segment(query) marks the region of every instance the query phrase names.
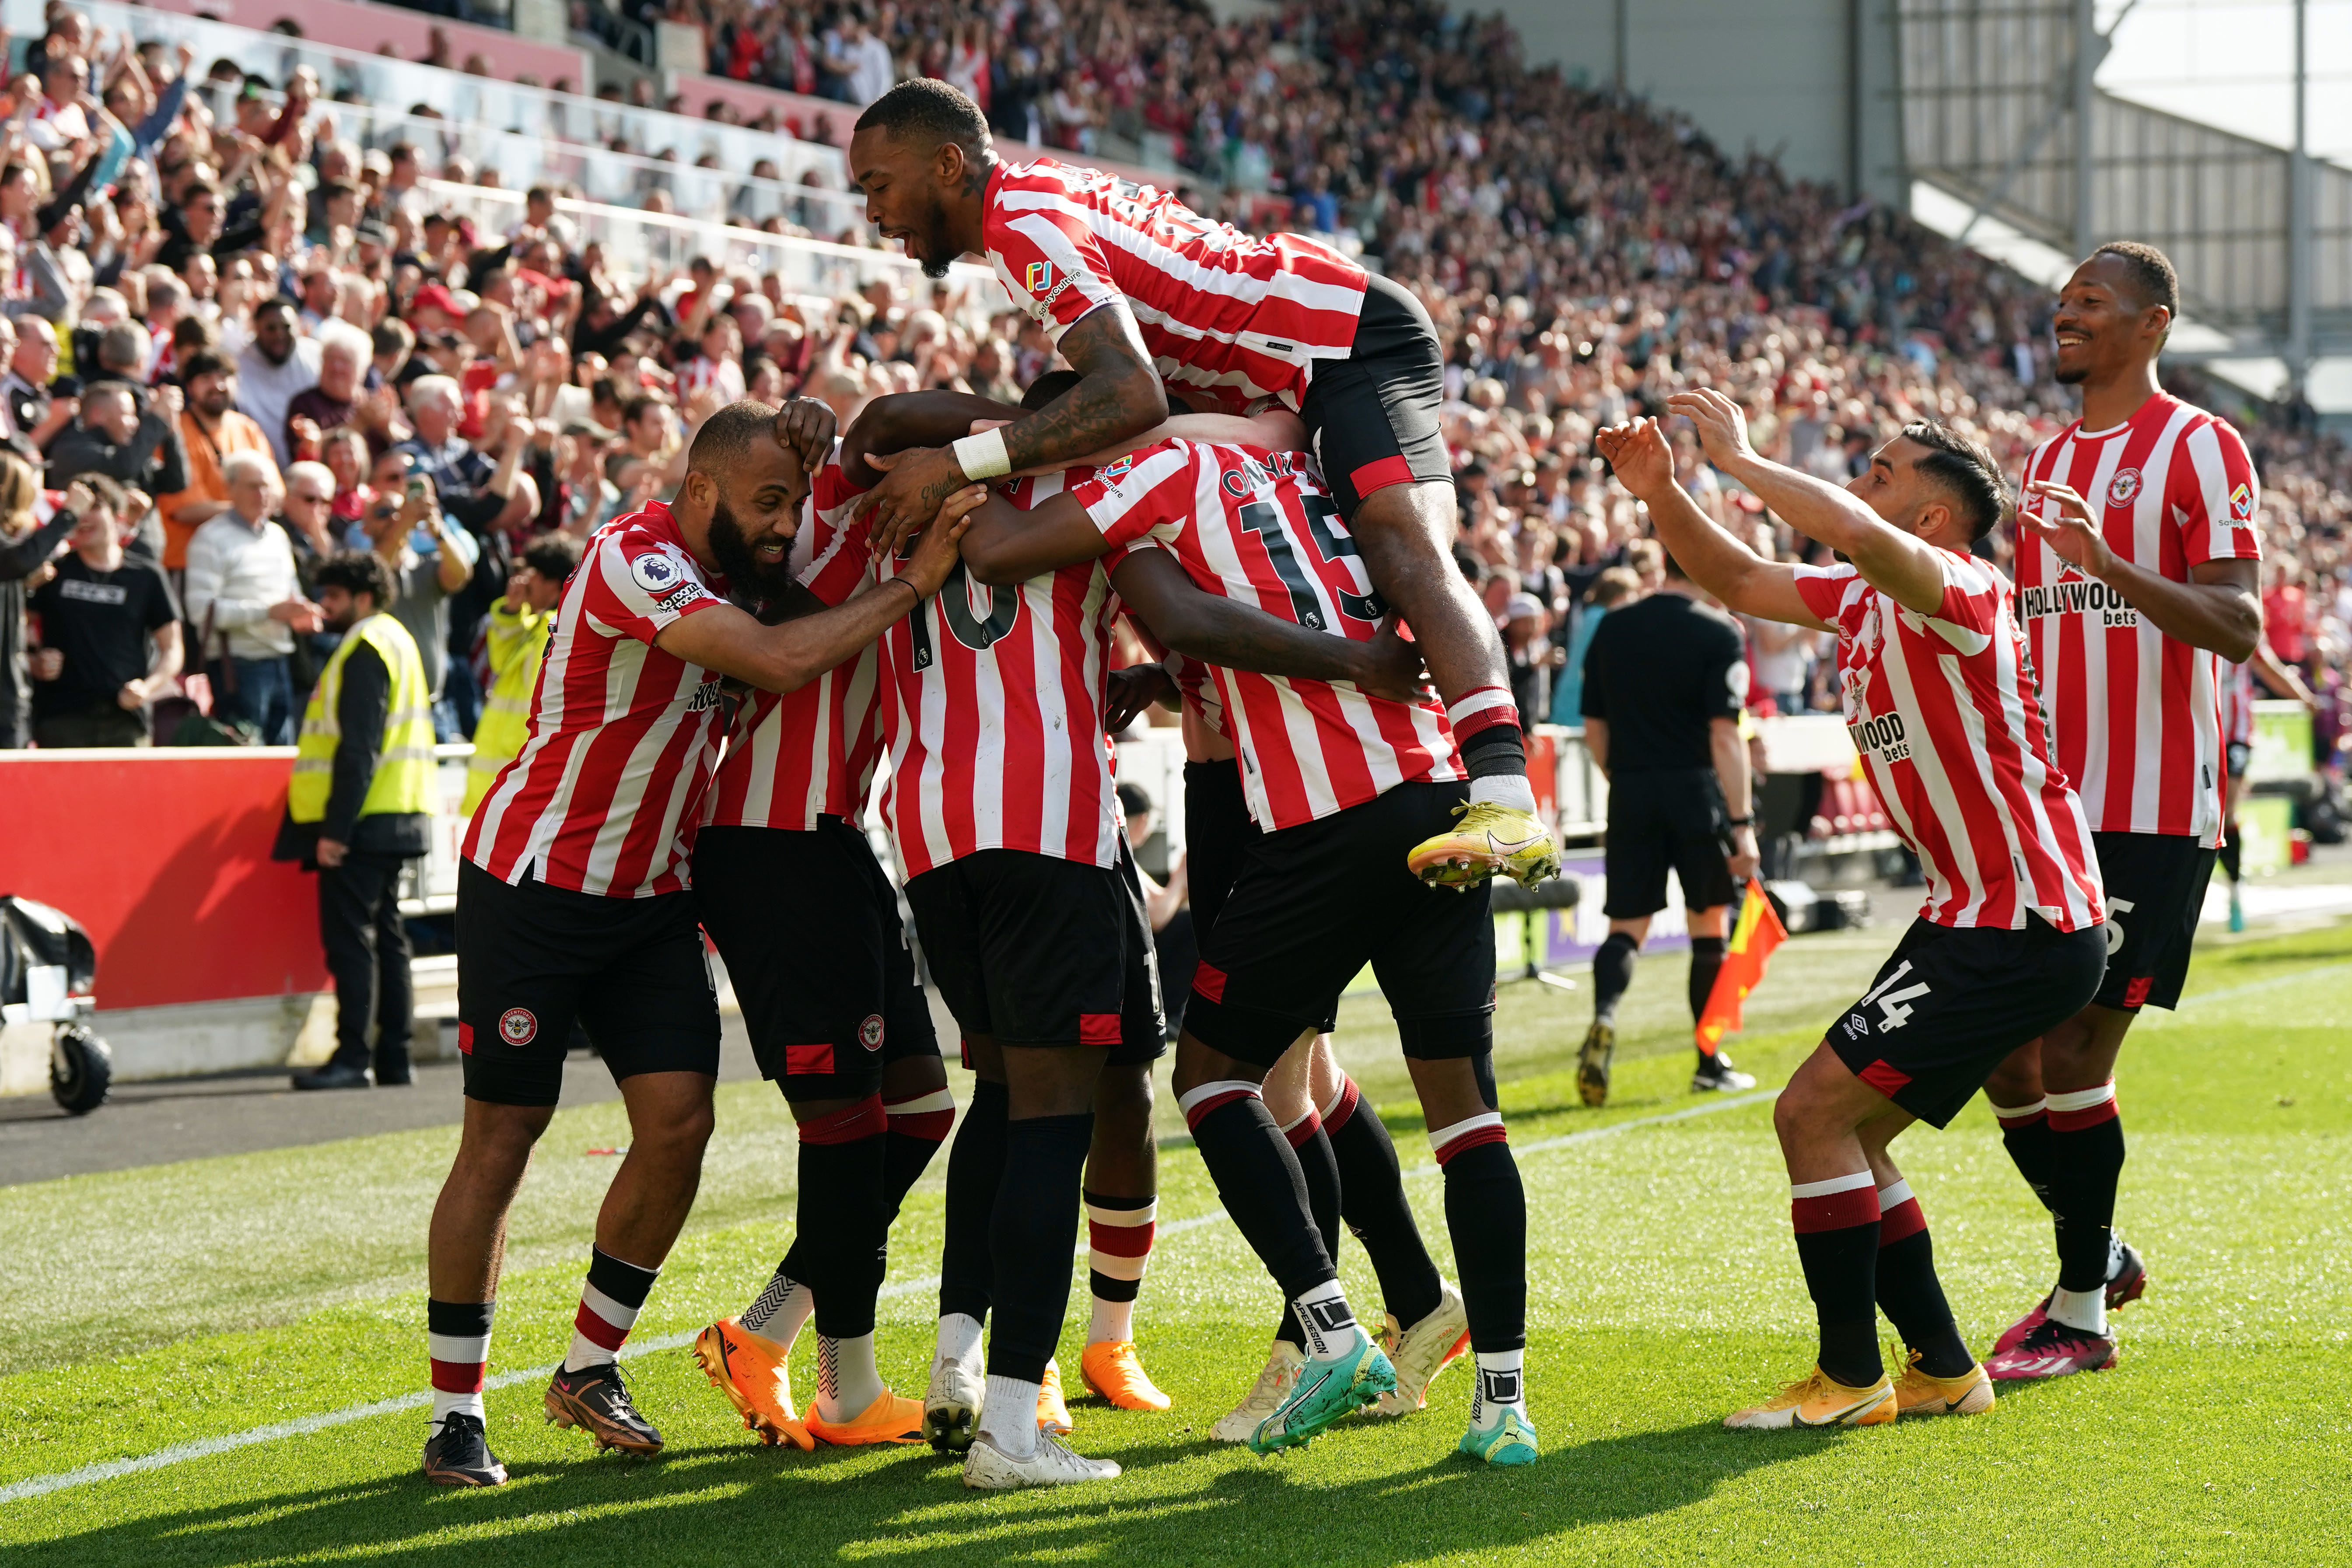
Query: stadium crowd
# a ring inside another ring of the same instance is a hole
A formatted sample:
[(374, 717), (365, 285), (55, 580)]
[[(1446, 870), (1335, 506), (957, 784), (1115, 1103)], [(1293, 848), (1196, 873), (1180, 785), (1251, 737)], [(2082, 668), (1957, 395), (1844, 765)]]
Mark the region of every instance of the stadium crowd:
[[(428, 658), (443, 738), (472, 734), (492, 681), (492, 613), (535, 541), (573, 541), (674, 485), (700, 420), (731, 397), (821, 396), (844, 421), (876, 394), (946, 384), (1012, 398), (1053, 360), (1043, 331), (1018, 313), (987, 320), (950, 285), (877, 281), (839, 300), (795, 296), (779, 279), (698, 261), (680, 277), (618, 278), (541, 190), (511, 233), (486, 233), (436, 204), (431, 155), (405, 143), (368, 150), (340, 135), (310, 73), (269, 83), (218, 61), (195, 92), (192, 53), (104, 38), (83, 14), (55, 5), (47, 35), (26, 43), (0, 128), (0, 497), (12, 498), (8, 586), (0, 595), (0, 745), (26, 744), (37, 716), (162, 710), (174, 731), (193, 706), (283, 742), (326, 647), (307, 584), (319, 562), (346, 545), (383, 553)], [(1576, 721), (1578, 653), (1604, 608), (1656, 583), (1645, 515), (1595, 456), (1593, 433), (1695, 384), (1732, 389), (1765, 455), (1837, 479), (1906, 420), (1926, 414), (1986, 443), (2010, 473), (2071, 411), (2049, 371), (2046, 293), (1891, 213), (1716, 149), (1685, 121), (1525, 68), (1510, 30), (1411, 0), (1371, 0), (1222, 23), (1189, 7), (1034, 0), (859, 8), (679, 0), (660, 16), (703, 26), (716, 71), (856, 102), (918, 72), (965, 86), (1000, 128), (1083, 153), (1107, 137), (1163, 136), (1197, 208), (1231, 220), (1351, 236), (1428, 304), (1447, 355), (1446, 433), (1461, 478), (1462, 562), (1506, 632), (1524, 717)], [(2352, 636), (2352, 455), (2292, 419), (2243, 421), (2263, 479), (2270, 642), (2322, 689), (2328, 744)], [(34, 497), (102, 475), (131, 561), (169, 575), (188, 680), (139, 626), (101, 672), (27, 639), (26, 603), (59, 620), (47, 555), (69, 548)], [(1749, 626), (1756, 705), (1782, 711), (1833, 707), (1822, 637), (1786, 627)], [(1710, 468), (1687, 434), (1675, 448), (1684, 483), (1722, 521), (1748, 520), (1760, 549), (1793, 560), (1797, 536)]]

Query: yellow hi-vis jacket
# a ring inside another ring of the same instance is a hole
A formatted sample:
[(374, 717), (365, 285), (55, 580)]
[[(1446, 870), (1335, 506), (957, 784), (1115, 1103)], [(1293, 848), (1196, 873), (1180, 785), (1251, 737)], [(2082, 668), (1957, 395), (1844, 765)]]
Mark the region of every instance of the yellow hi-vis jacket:
[(535, 611), (528, 604), (510, 611), (502, 599), (491, 605), (485, 640), (492, 679), (476, 727), (463, 810), (469, 819), (506, 764), (520, 752), (527, 737), (531, 703), (552, 627), (552, 612)]
[(424, 679), (421, 657), (410, 632), (389, 613), (378, 613), (352, 626), (330, 659), (310, 697), (302, 721), (289, 799), (289, 815), (295, 823), (322, 822), (331, 793), (333, 760), (341, 739), (339, 704), (344, 668), (352, 650), (362, 643), (375, 649), (390, 674), (390, 698), (382, 752), (360, 815), (434, 814), (437, 809), (436, 770), (430, 694)]

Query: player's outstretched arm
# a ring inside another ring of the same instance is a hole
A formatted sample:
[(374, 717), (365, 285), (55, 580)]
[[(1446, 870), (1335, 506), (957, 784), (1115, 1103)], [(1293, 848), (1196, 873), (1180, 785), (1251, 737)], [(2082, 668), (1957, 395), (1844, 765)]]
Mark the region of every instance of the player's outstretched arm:
[(2121, 557), (2105, 541), (2085, 500), (2069, 487), (2056, 481), (2032, 481), (2026, 486), (2027, 492), (2056, 502), (2061, 514), (2054, 520), (2019, 510), (2019, 532), (2045, 540), (2059, 557), (2116, 591), (2164, 635), (2240, 663), (2251, 658), (2260, 643), (2263, 628), (2258, 561), (2240, 558), (2216, 558), (2190, 568), (2190, 581), (2175, 581)]
[(1596, 436), (1596, 446), (1628, 490), (1647, 506), (1659, 539), (1691, 579), (1738, 613), (1823, 629), (1830, 629), (1806, 605), (1796, 588), (1794, 567), (1764, 560), (1706, 517), (1675, 479), (1672, 456), (1657, 421), (1646, 418), (1604, 429)]
[(1917, 537), (1888, 524), (1866, 505), (1842, 489), (1760, 458), (1748, 444), (1744, 416), (1738, 404), (1718, 390), (1706, 388), (1669, 397), (1668, 408), (1691, 419), (1711, 462), (1741, 483), (1795, 530), (1844, 554), (1865, 580), (1909, 609), (1927, 615), (1941, 608), (1946, 586), (1943, 563), (1935, 549)]
[[(852, 424), (842, 443), (841, 462), (844, 476), (853, 487), (870, 491), (883, 481), (886, 470), (866, 461), (871, 455), (895, 456), (910, 450), (937, 448), (966, 434), (976, 421), (1017, 419), (1021, 411), (1014, 405), (970, 394), (936, 390), (884, 395), (871, 400)], [(872, 494), (859, 499), (860, 508), (878, 504)]]
[(1371, 641), (1360, 642), (1307, 629), (1234, 600), (1202, 591), (1166, 551), (1146, 548), (1129, 552), (1110, 574), (1113, 587), (1165, 647), (1201, 662), (1255, 673), (1316, 680), (1349, 682), (1371, 694), (1410, 702), (1423, 698), (1422, 658), (1417, 647), (1398, 636), (1393, 623), (1383, 625)]
[(1024, 510), (992, 492), (972, 510), (961, 551), (970, 576), (986, 585), (1013, 584), (1071, 564), (1099, 558), (1108, 551), (1110, 544), (1076, 498), (1066, 491), (1050, 497), (1034, 508)]
[(787, 694), (857, 654), (909, 611), (937, 593), (955, 563), (967, 514), (988, 493), (984, 487), (970, 486), (948, 498), (911, 558), (896, 577), (869, 588), (839, 606), (771, 626), (730, 605), (721, 603), (674, 621), (656, 635), (655, 645), (682, 660), (771, 691)]
[(906, 449), (872, 493), (869, 530), (879, 553), (890, 553), (936, 513), (945, 498), (971, 479), (993, 479), (1021, 469), (1062, 466), (1152, 428), (1168, 416), (1165, 390), (1125, 301), (1115, 299), (1097, 308), (1068, 328), (1058, 345), (1063, 357), (1082, 374), (1079, 383), (1046, 406), (979, 436), (954, 437), (949, 444)]

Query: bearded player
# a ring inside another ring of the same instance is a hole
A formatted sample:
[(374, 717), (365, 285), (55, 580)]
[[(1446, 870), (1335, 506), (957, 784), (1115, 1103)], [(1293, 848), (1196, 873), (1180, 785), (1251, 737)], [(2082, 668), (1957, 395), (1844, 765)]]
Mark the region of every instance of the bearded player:
[(2074, 781), (2093, 831), (2109, 910), (2106, 978), (2090, 1005), (2012, 1056), (1986, 1086), (2013, 1163), (2052, 1214), (2059, 1268), (2055, 1288), (1997, 1340), (1986, 1365), (1995, 1380), (2040, 1379), (2112, 1366), (2117, 1345), (2106, 1315), (2146, 1289), (2145, 1264), (2112, 1228), (2125, 1146), (2113, 1076), (2123, 1040), (2142, 1007), (2177, 1005), (2224, 825), (2227, 756), (2221, 718), (2220, 665), (2250, 658), (2260, 640), (2258, 482), (2242, 440), (2228, 424), (2161, 391), (2156, 363), (2180, 300), (2172, 267), (2154, 247), (2126, 242), (2104, 247), (2077, 268), (2063, 289), (2053, 321), (2057, 378), (2083, 389), (2083, 417), (2036, 448), (2025, 466), (2018, 533), (2018, 606), (2054, 737), (2056, 764)]
[[(1733, 1413), (1727, 1426), (1758, 1429), (1885, 1425), (1903, 1415), (1977, 1415), (1993, 1406), (1992, 1383), (1963, 1344), (1936, 1272), (1926, 1219), (1889, 1147), (1915, 1120), (1944, 1127), (2012, 1049), (2080, 1010), (2099, 984), (2106, 952), (2098, 869), (2081, 807), (2053, 762), (2006, 580), (1971, 551), (2001, 520), (2006, 489), (1989, 455), (1938, 425), (1914, 423), (1873, 454), (1870, 468), (1843, 490), (1757, 456), (1737, 403), (1712, 390), (1672, 396), (1669, 406), (1696, 423), (1709, 459), (1801, 532), (1838, 551), (1841, 563), (1819, 568), (1766, 562), (1709, 521), (1675, 480), (1670, 448), (1654, 420), (1604, 430), (1597, 445), (1631, 492), (1648, 506), (1661, 542), (1696, 582), (1738, 613), (1834, 632), (1844, 714), (1879, 798), (1927, 873), (1927, 903), (1869, 989), (1832, 1027), (1776, 1101), (1774, 1120), (1790, 1177), (1795, 1240), (1820, 1332), (1815, 1368), (1769, 1401)], [(1911, 1352), (1898, 1381), (1886, 1375), (1875, 1334), (1882, 1309)]]
[(1439, 430), (1444, 383), (1441, 350), (1427, 310), (1408, 291), (1305, 236), (1258, 237), (1190, 212), (1167, 193), (1047, 160), (1011, 166), (995, 155), (984, 117), (970, 99), (942, 81), (902, 81), (860, 114), (849, 150), (850, 169), (882, 237), (899, 240), (933, 277), (963, 254), (985, 256), (1012, 296), (1081, 376), (1066, 394), (1007, 426), (906, 454), (875, 492), (871, 526), (887, 551), (928, 520), (942, 498), (969, 480), (1066, 465), (1144, 435), (1166, 417), (1170, 386), (1207, 394), (1231, 413), (1278, 405), (1297, 413), (1373, 589), (1412, 626), (1440, 693), (1471, 784), (1461, 818), (1407, 848), (1409, 868), (1429, 880), (1460, 884), (1504, 872), (1530, 884), (1558, 873), (1558, 847), (1536, 811), (1501, 639), (1449, 554), (1457, 521), (1450, 461)]

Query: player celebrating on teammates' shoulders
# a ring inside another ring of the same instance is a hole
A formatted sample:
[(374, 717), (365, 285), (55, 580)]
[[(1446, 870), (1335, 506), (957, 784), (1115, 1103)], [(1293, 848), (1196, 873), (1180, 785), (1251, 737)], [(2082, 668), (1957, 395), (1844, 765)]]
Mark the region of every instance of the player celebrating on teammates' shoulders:
[(832, 416), (821, 403), (735, 403), (719, 410), (698, 429), (677, 499), (618, 520), (597, 533), (563, 592), (524, 744), (479, 804), (463, 841), (456, 921), (466, 1110), (459, 1149), (431, 1219), (427, 1315), (435, 1398), (425, 1473), (443, 1485), (497, 1485), (507, 1474), (484, 1440), (482, 1390), (508, 1211), (558, 1100), (572, 1024), (583, 1022), (620, 1088), (633, 1135), (601, 1210), (572, 1346), (544, 1395), (549, 1418), (629, 1452), (657, 1452), (662, 1436), (634, 1407), (615, 1359), (692, 1205), (710, 1125), (720, 1026), (686, 865), (720, 736), (722, 677), (789, 692), (857, 653), (946, 581), (973, 491), (953, 497), (898, 578), (833, 609), (771, 627), (720, 597), (730, 577), (753, 579), (784, 561), (809, 479), (831, 446)]
[[(919, 1442), (920, 1402), (889, 1391), (875, 1365), (875, 1311), (891, 1223), (952, 1125), (953, 1101), (891, 882), (868, 846), (862, 821), (880, 747), (878, 649), (871, 646), (790, 694), (754, 690), (741, 707), (694, 846), (693, 883), (701, 921), (725, 962), (761, 1071), (784, 1092), (800, 1132), (795, 1240), (772, 1278), (742, 1314), (710, 1324), (694, 1346), (706, 1373), (765, 1444)], [(814, 479), (787, 560), (730, 581), (738, 598), (771, 618), (841, 605), (869, 584), (867, 559), (843, 532), (851, 489), (841, 473), (837, 445)], [(813, 1317), (819, 1338), (818, 1388), (803, 1420), (793, 1400), (787, 1363), (798, 1330)]]
[(1168, 384), (1210, 394), (1234, 413), (1276, 404), (1298, 413), (1375, 591), (1412, 626), (1443, 699), (1471, 784), (1462, 818), (1409, 850), (1415, 874), (1451, 884), (1505, 872), (1530, 885), (1558, 873), (1558, 847), (1537, 813), (1501, 639), (1448, 553), (1456, 522), (1449, 458), (1440, 434), (1443, 359), (1429, 313), (1411, 293), (1305, 236), (1261, 238), (1192, 213), (1167, 193), (1047, 160), (1011, 166), (995, 155), (984, 117), (970, 99), (943, 82), (918, 78), (887, 90), (857, 119), (848, 160), (871, 222), (938, 277), (961, 254), (985, 255), (1013, 299), (1045, 331), (1082, 379), (1066, 395), (1009, 425), (908, 455), (876, 491), (872, 520), (877, 542), (892, 550), (965, 480), (1067, 464), (1150, 431), (1166, 415)]
[[(1356, 1321), (1309, 1205), (1299, 1159), (1265, 1107), (1260, 1088), (1272, 1064), (1334, 1012), (1341, 989), (1369, 963), (1391, 1005), (1446, 1184), (1446, 1209), (1477, 1372), (1462, 1451), (1496, 1464), (1532, 1463), (1538, 1452), (1523, 1385), (1526, 1225), (1524, 1194), (1494, 1096), (1491, 1062), (1495, 948), (1486, 886), (1431, 887), (1389, 856), (1386, 846), (1432, 832), (1466, 799), (1465, 770), (1436, 702), (1395, 700), (1336, 681), (1244, 673), (1225, 660), (1214, 674), (1244, 760), (1243, 791), (1265, 835), (1249, 843), (1216, 924), (1203, 936), (1172, 1084), (1224, 1205), (1282, 1289), (1307, 1344), (1297, 1380), (1248, 1440), (1257, 1453), (1299, 1445), (1396, 1387), (1392, 1366)], [(1335, 506), (1305, 455), (1171, 439), (1102, 467), (1027, 513), (991, 500), (983, 538), (964, 542), (972, 576), (1007, 582), (1076, 562), (1171, 552), (1203, 591), (1262, 607), (1339, 647), (1374, 644), (1385, 616)]]
[(1995, 1379), (2032, 1379), (2103, 1369), (2116, 1359), (2106, 1311), (2137, 1298), (2147, 1287), (2143, 1261), (2112, 1229), (2125, 1145), (2112, 1079), (2122, 1042), (2140, 1007), (2176, 1005), (2222, 832), (2226, 758), (2220, 716), (2220, 661), (2247, 659), (2260, 641), (2258, 482), (2242, 440), (2228, 424), (2161, 391), (2156, 365), (2179, 302), (2171, 265), (2155, 247), (2126, 241), (2104, 247), (2078, 267), (2063, 289), (2053, 321), (2057, 379), (2083, 388), (2083, 417), (2037, 447), (2026, 463), (2017, 543), (2018, 604), (2062, 768), (2074, 783), (2091, 826), (2107, 900), (2111, 947), (2105, 982), (2090, 1005), (2005, 1062), (1986, 1087), (2014, 1163), (2053, 1215), (2060, 1274), (2053, 1292), (1998, 1339), (1986, 1364)]
[[(1668, 406), (1694, 419), (1709, 458), (1800, 531), (1841, 552), (1847, 563), (1822, 568), (1768, 563), (1710, 521), (1675, 481), (1669, 446), (1653, 419), (1605, 429), (1597, 445), (1629, 490), (1648, 505), (1661, 542), (1697, 582), (1738, 613), (1836, 632), (1843, 711), (1878, 795), (1927, 875), (1927, 902), (1868, 991), (1830, 1030), (1777, 1100), (1774, 1119), (1790, 1175), (1796, 1243), (1821, 1331), (1816, 1369), (1772, 1400), (1731, 1415), (1727, 1426), (1759, 1428), (1879, 1425), (1906, 1415), (1976, 1414), (1992, 1406), (1992, 1384), (1964, 1346), (1936, 1275), (1924, 1215), (1887, 1147), (1916, 1119), (1942, 1128), (2011, 1050), (2080, 1009), (2098, 985), (2106, 953), (2099, 879), (2081, 807), (2048, 754), (2045, 724), (2001, 574), (1969, 552), (2000, 521), (2007, 498), (1990, 457), (1938, 425), (1915, 423), (1873, 454), (1870, 468), (1843, 491), (1754, 454), (1737, 403), (1712, 390), (1673, 396)], [(1890, 1382), (1879, 1356), (1874, 1301), (1912, 1350), (1902, 1381)]]

